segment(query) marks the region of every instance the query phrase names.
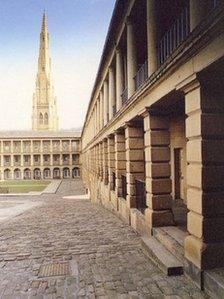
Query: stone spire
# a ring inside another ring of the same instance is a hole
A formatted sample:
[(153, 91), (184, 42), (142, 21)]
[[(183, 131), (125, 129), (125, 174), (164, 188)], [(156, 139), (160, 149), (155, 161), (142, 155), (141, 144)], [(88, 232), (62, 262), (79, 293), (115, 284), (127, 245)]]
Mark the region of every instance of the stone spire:
[(41, 30), (40, 37), (40, 43), (38, 65), (38, 71), (36, 81), (36, 90), (33, 96), (33, 107), (32, 126), (33, 130), (49, 130), (54, 131), (58, 130), (58, 123), (57, 108), (56, 99), (54, 95), (54, 90), (52, 81), (51, 76), (51, 62), (49, 50), (49, 36), (47, 22), (47, 17), (44, 11)]

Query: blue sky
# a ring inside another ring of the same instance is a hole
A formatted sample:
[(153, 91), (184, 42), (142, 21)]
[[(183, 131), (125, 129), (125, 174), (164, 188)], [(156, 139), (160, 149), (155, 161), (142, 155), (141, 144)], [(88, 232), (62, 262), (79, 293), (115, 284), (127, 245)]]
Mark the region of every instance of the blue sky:
[(73, 127), (82, 126), (90, 96), (108, 28), (115, 0), (50, 0), (46, 1), (34, 0), (0, 0), (1, 7), (0, 14), (0, 71), (1, 75), (0, 86), (0, 101), (1, 105), (0, 114), (0, 130), (25, 129), (31, 129), (32, 96), (35, 86), (35, 80), (37, 68), (37, 62), (39, 46), (39, 38), (42, 15), (45, 8), (47, 13), (50, 38), (53, 77), (55, 89), (55, 93), (58, 99), (58, 103), (60, 122), (60, 127), (66, 129)]

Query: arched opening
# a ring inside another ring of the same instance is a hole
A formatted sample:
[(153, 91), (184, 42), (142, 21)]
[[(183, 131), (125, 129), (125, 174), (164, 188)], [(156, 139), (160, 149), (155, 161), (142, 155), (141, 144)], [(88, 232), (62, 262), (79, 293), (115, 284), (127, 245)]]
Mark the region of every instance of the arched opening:
[(44, 124), (47, 125), (48, 125), (48, 121), (49, 117), (48, 118), (48, 113), (45, 113), (44, 116)]
[(80, 169), (76, 167), (77, 168), (73, 168), (72, 173), (72, 177), (75, 178), (80, 177)]
[(10, 169), (5, 169), (4, 172), (4, 179), (6, 180), (11, 179), (11, 173)]
[(54, 168), (53, 173), (53, 178), (56, 179), (60, 179), (60, 169), (58, 168)]
[(17, 168), (14, 170), (14, 179), (17, 180), (21, 179), (21, 170)]
[(51, 172), (49, 168), (45, 168), (43, 172), (43, 178), (46, 179), (50, 179), (51, 177)]
[(41, 112), (39, 115), (39, 124), (41, 124), (42, 125), (44, 120), (43, 119), (43, 114)]
[(36, 180), (41, 179), (41, 170), (39, 168), (35, 168), (34, 171), (34, 179)]
[(68, 168), (64, 168), (63, 171), (63, 178), (66, 179), (70, 178), (70, 169)]
[(28, 168), (27, 167), (24, 171), (24, 179), (26, 180), (30, 180), (31, 178), (31, 170)]

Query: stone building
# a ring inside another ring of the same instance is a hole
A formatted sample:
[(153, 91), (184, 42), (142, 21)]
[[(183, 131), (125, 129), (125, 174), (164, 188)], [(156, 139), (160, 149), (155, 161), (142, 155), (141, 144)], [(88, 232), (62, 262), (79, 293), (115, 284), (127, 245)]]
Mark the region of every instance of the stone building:
[(185, 256), (184, 271), (189, 275), (201, 286), (205, 270), (224, 266), (224, 129), (224, 32), (224, 21), (223, 0), (218, 1), (210, 0), (175, 0), (171, 1), (159, 0), (117, 0), (111, 21), (87, 113), (82, 134), (82, 177), (91, 194), (91, 199), (114, 211), (144, 236), (150, 237), (151, 247), (160, 245), (166, 248), (170, 238), (176, 240), (181, 237), (180, 243), (174, 241), (168, 249), (182, 262)]
[(57, 105), (52, 82), (51, 69), (51, 61), (49, 53), (49, 36), (46, 17), (44, 12), (40, 37), (40, 45), (38, 65), (38, 70), (36, 82), (36, 90), (33, 96), (33, 110), (32, 121), (33, 131), (0, 131), (0, 179), (5, 180), (13, 179), (17, 180), (24, 179), (28, 180), (35, 179), (60, 179), (75, 178), (80, 176), (81, 168), (80, 158), (81, 146), (81, 130), (68, 131), (58, 130), (58, 126)]
[(13, 179), (18, 180), (23, 179), (27, 180), (36, 179), (61, 179), (76, 178), (80, 176), (80, 132), (69, 131), (47, 132), (25, 131), (17, 131), (11, 132), (0, 132), (0, 179), (8, 180)]

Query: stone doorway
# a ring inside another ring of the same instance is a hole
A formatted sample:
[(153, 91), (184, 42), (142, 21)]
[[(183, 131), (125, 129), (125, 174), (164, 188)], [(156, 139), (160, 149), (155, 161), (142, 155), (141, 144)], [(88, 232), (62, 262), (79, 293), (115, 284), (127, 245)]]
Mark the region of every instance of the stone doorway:
[(187, 165), (186, 156), (186, 144), (187, 142), (185, 130), (185, 115), (179, 115), (170, 119), (170, 130), (171, 152), (171, 167), (172, 189), (172, 199), (173, 197), (172, 205), (172, 209), (174, 217), (175, 224), (183, 230), (187, 230), (187, 195), (186, 172)]

